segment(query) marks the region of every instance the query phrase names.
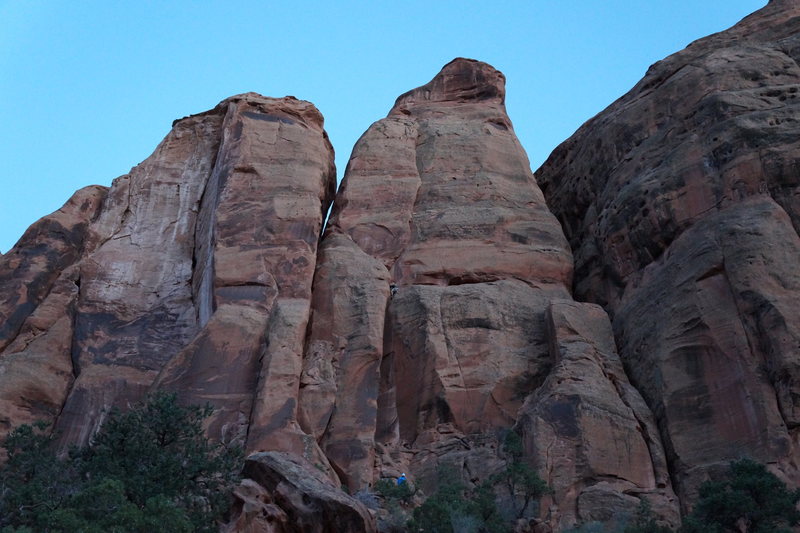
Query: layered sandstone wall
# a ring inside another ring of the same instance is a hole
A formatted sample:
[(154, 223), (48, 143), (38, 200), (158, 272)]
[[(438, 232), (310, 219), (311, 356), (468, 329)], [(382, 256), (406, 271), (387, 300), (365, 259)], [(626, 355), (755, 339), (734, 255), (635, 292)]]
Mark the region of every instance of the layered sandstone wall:
[[(295, 411), (282, 407), (296, 398), (319, 234), (335, 188), (334, 153), (322, 126), (322, 117), (312, 104), (291, 98), (273, 99), (250, 93), (227, 99), (212, 110), (176, 121), (171, 132), (148, 159), (114, 182), (110, 189), (97, 187), (80, 190), (62, 209), (38, 222), (2, 260), (0, 275), (3, 281), (0, 389), (4, 403), (2, 430), (39, 417), (55, 423), (65, 445), (86, 443), (112, 406), (124, 406), (141, 399), (152, 386), (177, 390), (187, 402), (214, 404), (216, 411), (207, 431), (215, 439), (247, 442), (250, 449), (262, 448), (264, 440), (275, 439), (274, 447), (294, 448), (297, 431), (291, 426)], [(281, 404), (271, 401), (274, 394), (281, 396)], [(249, 432), (253, 419), (259, 431)]]
[[(547, 324), (571, 300), (572, 256), (560, 226), (548, 209), (504, 108), (505, 82), (503, 75), (487, 64), (460, 58), (445, 66), (431, 82), (400, 96), (387, 117), (370, 126), (353, 150), (322, 244), (314, 284), (312, 315), (299, 400), (302, 427), (315, 438), (349, 490), (365, 489), (379, 477), (394, 477), (406, 470), (425, 487), (432, 487), (438, 465), (453, 464), (474, 484), (503, 468), (497, 452), (504, 432), (515, 428), (523, 434), (530, 452), (527, 460), (559, 490), (542, 511), (544, 520), (557, 529), (600, 517), (608, 498), (622, 501), (614, 509), (631, 514), (645, 493), (668, 521), (677, 522), (677, 510), (654, 420), (642, 398), (626, 381), (603, 309), (575, 306), (570, 316), (580, 323), (607, 325), (600, 333), (587, 326), (575, 343), (602, 343), (604, 362), (596, 362), (597, 372), (582, 374), (579, 368), (563, 368), (557, 347), (560, 329)], [(586, 407), (595, 404), (580, 420), (558, 421), (571, 415), (548, 403), (563, 392), (561, 371), (580, 379)], [(571, 426), (574, 442), (569, 446), (552, 446), (562, 436), (540, 430), (537, 420), (544, 410), (546, 419)], [(595, 464), (584, 467), (587, 442), (596, 456)], [(603, 435), (595, 429), (610, 426), (619, 429)], [(624, 453), (617, 440), (631, 439)], [(613, 457), (614, 466), (600, 467), (600, 463)]]
[(611, 313), (618, 347), (633, 384), (641, 391), (656, 416), (668, 457), (672, 479), (687, 508), (704, 478), (742, 455), (767, 463), (795, 486), (800, 480), (797, 468), (798, 384), (800, 377), (800, 277), (798, 273), (800, 214), (800, 6), (791, 0), (775, 0), (727, 31), (693, 42), (688, 48), (653, 65), (635, 88), (587, 123), (557, 149), (535, 174), (551, 208), (562, 223), (576, 258), (575, 297), (602, 304)]
[[(504, 468), (502, 441), (509, 430), (522, 436), (524, 458), (554, 490), (526, 517), (541, 531), (558, 531), (591, 521), (620, 526), (646, 498), (663, 522), (675, 525), (694, 500), (698, 484), (744, 454), (765, 463), (796, 487), (800, 481), (797, 462), (800, 275), (795, 271), (800, 252), (800, 8), (788, 0), (777, 0), (727, 31), (699, 41), (652, 67), (640, 83), (561, 145), (534, 176), (505, 109), (505, 77), (486, 63), (458, 58), (425, 85), (401, 95), (386, 117), (373, 124), (356, 144), (335, 201), (333, 156), (320, 113), (308, 102), (246, 94), (229, 98), (210, 111), (179, 120), (152, 156), (107, 187), (90, 187), (77, 192), (62, 209), (34, 224), (12, 250), (0, 257), (0, 438), (16, 425), (42, 419), (54, 424), (64, 444), (87, 443), (111, 406), (125, 407), (155, 389), (174, 390), (187, 403), (209, 403), (216, 409), (206, 428), (211, 439), (242, 444), (250, 453), (230, 531), (374, 531), (374, 517), (345, 491), (368, 490), (377, 479), (406, 473), (422, 493), (431, 494), (440, 465), (454, 466), (468, 484), (477, 484)], [(323, 236), (323, 218), (333, 200), (332, 214)]]

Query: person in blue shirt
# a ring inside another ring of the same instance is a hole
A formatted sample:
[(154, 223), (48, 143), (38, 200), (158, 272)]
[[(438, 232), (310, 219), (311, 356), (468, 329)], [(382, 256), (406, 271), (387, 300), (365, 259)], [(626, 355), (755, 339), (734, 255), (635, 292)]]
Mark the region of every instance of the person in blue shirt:
[(402, 485), (406, 483), (406, 477), (405, 473), (402, 473), (400, 477), (397, 480), (397, 486)]

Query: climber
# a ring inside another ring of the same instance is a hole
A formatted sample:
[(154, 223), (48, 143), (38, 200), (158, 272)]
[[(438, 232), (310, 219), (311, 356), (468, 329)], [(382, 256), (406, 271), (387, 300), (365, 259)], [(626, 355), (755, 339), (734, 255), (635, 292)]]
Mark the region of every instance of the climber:
[(397, 293), (398, 289), (396, 284), (390, 284), (390, 290), (392, 298), (396, 293)]
[(405, 473), (402, 473), (400, 477), (397, 480), (397, 484), (398, 486), (402, 485), (406, 483), (406, 477)]

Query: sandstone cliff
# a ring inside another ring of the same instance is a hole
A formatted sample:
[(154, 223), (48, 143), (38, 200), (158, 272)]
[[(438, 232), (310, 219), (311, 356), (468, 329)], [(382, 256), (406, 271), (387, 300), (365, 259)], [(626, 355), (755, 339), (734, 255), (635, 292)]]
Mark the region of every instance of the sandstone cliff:
[[(335, 200), (333, 154), (319, 112), (308, 102), (246, 94), (227, 99), (210, 111), (179, 120), (152, 156), (107, 187), (82, 188), (62, 209), (34, 224), (12, 250), (0, 257), (0, 438), (19, 423), (53, 421), (64, 445), (88, 441), (111, 406), (125, 406), (157, 388), (177, 391), (183, 401), (215, 406), (207, 431), (214, 440), (240, 443), (251, 453), (228, 531), (375, 531), (375, 517), (350, 495), (405, 472), (424, 494), (432, 492), (438, 466), (451, 465), (472, 485), (504, 468), (500, 445), (509, 430), (522, 436), (524, 459), (554, 490), (525, 518), (540, 531), (559, 531), (591, 520), (619, 526), (645, 498), (663, 522), (675, 525), (692, 503), (698, 484), (734, 457), (752, 455), (798, 486), (797, 426), (800, 278), (795, 269), (800, 252), (800, 106), (800, 8), (787, 0), (775, 1), (727, 31), (699, 41), (652, 67), (640, 83), (560, 146), (534, 176), (505, 109), (505, 76), (485, 63), (457, 58), (427, 84), (401, 95), (386, 117), (371, 125), (355, 146)], [(322, 220), (334, 202), (324, 235)]]
[(672, 481), (686, 507), (707, 473), (744, 454), (771, 465), (795, 486), (800, 480), (797, 468), (798, 407), (800, 370), (800, 277), (798, 273), (800, 214), (800, 5), (790, 0), (776, 0), (727, 31), (693, 42), (688, 48), (652, 66), (639, 84), (557, 148), (536, 175), (550, 206), (562, 224), (575, 255), (575, 296), (601, 304), (612, 316), (618, 349), (631, 379), (654, 412), (668, 457)]
[[(525, 433), (531, 463), (541, 469), (557, 494), (545, 507), (554, 528), (603, 517), (600, 507), (614, 499), (617, 511), (633, 511), (644, 492), (674, 521), (676, 513), (663, 454), (649, 409), (624, 376), (603, 310), (574, 303), (569, 313), (579, 329), (573, 342), (602, 344), (602, 354), (561, 357), (558, 326), (548, 326), (548, 320), (559, 322), (571, 298), (572, 256), (560, 227), (547, 208), (504, 107), (504, 76), (487, 64), (457, 58), (426, 85), (400, 96), (386, 119), (374, 123), (354, 147), (321, 247), (314, 285), (312, 315), (300, 393), (301, 425), (316, 437), (333, 466), (351, 491), (365, 488), (379, 476), (393, 477), (408, 470), (425, 485), (440, 464), (457, 464), (475, 484), (496, 471), (498, 437), (520, 421), (519, 430)], [(599, 392), (580, 399), (566, 412), (556, 398), (572, 398), (562, 380), (578, 379)], [(587, 461), (585, 443), (594, 426), (618, 430), (592, 440), (596, 461)], [(598, 372), (582, 376), (581, 360), (594, 357)], [(540, 431), (540, 424), (555, 425), (555, 433)], [(620, 451), (617, 438), (629, 443), (629, 451)], [(568, 436), (557, 431), (566, 425), (572, 430)], [(600, 322), (599, 333), (586, 323)]]
[[(293, 439), (292, 412), (270, 401), (269, 395), (279, 394), (285, 404), (297, 394), (284, 376), (299, 376), (318, 238), (335, 186), (334, 156), (318, 111), (310, 104), (290, 98), (270, 99), (251, 93), (227, 99), (211, 111), (179, 120), (151, 157), (114, 182), (110, 189), (97, 187), (81, 190), (60, 210), (36, 223), (16, 246), (2, 257), (3, 282), (0, 391), (6, 404), (0, 423), (4, 434), (13, 425), (35, 419), (55, 421), (65, 443), (86, 443), (109, 407), (140, 399), (152, 385), (177, 389), (188, 402), (211, 401), (217, 409), (208, 433), (217, 440)], [(260, 434), (248, 435), (250, 420), (257, 420)], [(288, 392), (272, 387), (270, 380), (283, 380)]]

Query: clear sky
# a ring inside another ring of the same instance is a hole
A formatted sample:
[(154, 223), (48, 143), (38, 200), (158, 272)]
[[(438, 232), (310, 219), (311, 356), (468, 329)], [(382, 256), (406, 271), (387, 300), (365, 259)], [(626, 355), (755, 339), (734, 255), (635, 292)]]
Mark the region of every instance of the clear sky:
[(484, 60), (507, 75), (507, 109), (534, 169), (578, 127), (632, 87), (652, 63), (682, 48), (693, 40), (724, 29), (766, 4), (766, 0), (591, 0), (447, 1), (441, 0), (288, 2), (252, 1), (76, 1), (0, 0), (0, 251), (6, 252), (33, 221), (59, 208), (77, 188), (92, 184), (106, 185), (148, 156), (169, 130), (173, 119), (209, 109), (229, 95), (250, 91), (276, 97), (291, 95), (311, 101), (322, 111), (335, 151), (340, 179), (355, 141), (371, 123), (385, 116), (399, 94), (429, 81), (450, 59), (460, 56)]

